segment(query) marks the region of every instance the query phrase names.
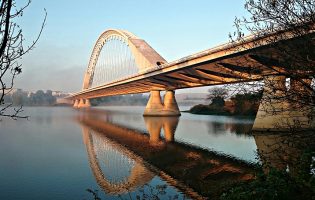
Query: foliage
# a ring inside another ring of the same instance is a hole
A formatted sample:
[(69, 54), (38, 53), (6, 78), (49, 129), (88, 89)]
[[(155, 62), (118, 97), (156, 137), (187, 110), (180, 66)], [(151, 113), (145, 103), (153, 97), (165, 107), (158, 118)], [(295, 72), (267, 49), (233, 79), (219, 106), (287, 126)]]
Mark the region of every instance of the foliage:
[[(24, 55), (30, 52), (38, 41), (43, 29), (46, 19), (46, 14), (38, 35), (32, 43), (28, 46), (24, 45), (25, 40), (22, 29), (17, 23), (18, 18), (22, 17), (24, 10), (30, 5), (30, 0), (28, 0), (24, 7), (18, 8), (15, 0), (1, 0), (0, 3), (0, 63), (0, 105), (4, 105), (4, 99), (5, 95), (9, 94), (13, 88), (14, 80), (22, 71), (21, 65), (19, 61)], [(10, 109), (12, 105), (8, 104), (3, 106), (0, 110), (0, 116), (16, 118), (18, 117), (23, 118), (18, 114), (23, 110), (19, 109)], [(10, 110), (12, 112), (9, 114)]]
[[(265, 102), (288, 102), (294, 105), (296, 110), (305, 110), (314, 114), (309, 108), (315, 106), (315, 92), (314, 87), (315, 65), (314, 36), (313, 32), (315, 25), (315, 1), (311, 0), (246, 0), (245, 7), (249, 14), (249, 17), (235, 18), (235, 25), (236, 29), (234, 33), (230, 35), (232, 43), (242, 44), (246, 39), (245, 34), (251, 33), (253, 39), (258, 38), (264, 38), (264, 40), (258, 40), (249, 45), (245, 44), (240, 46), (238, 50), (243, 50), (252, 49), (251, 54), (259, 57), (265, 61), (264, 67), (270, 69), (270, 74), (275, 73), (286, 77), (290, 82), (290, 87), (283, 89), (272, 82), (269, 83), (267, 79), (264, 79), (264, 83), (258, 82), (238, 84), (236, 90), (248, 90), (255, 91), (260, 90), (263, 85), (267, 85), (272, 89), (264, 94)], [(256, 52), (258, 46), (265, 46), (267, 43), (270, 51)], [(265, 111), (272, 116), (277, 110), (270, 111), (266, 109)], [(275, 97), (274, 93), (284, 94)], [(291, 43), (286, 43), (289, 39)], [(289, 111), (293, 107), (288, 107)], [(250, 57), (247, 62), (250, 63)], [(292, 89), (294, 87), (299, 89)]]
[(276, 134), (268, 136), (264, 135), (265, 140), (259, 142), (266, 147), (258, 149), (258, 155), (261, 161), (260, 170), (256, 176), (256, 179), (248, 182), (244, 182), (226, 190), (221, 196), (221, 200), (248, 199), (268, 200), (271, 199), (280, 200), (315, 199), (315, 157), (314, 132), (302, 132), (285, 135), (283, 134)]
[(227, 115), (229, 114), (224, 107), (225, 103), (225, 98), (227, 97), (228, 93), (226, 89), (217, 87), (215, 87), (210, 89), (209, 90), (208, 99), (211, 100), (210, 104), (208, 105), (204, 105), (200, 104), (192, 107), (189, 111), (191, 113), (196, 114), (200, 114), (219, 115)]
[(231, 99), (234, 104), (235, 109), (233, 114), (238, 115), (256, 115), (259, 105), (260, 100), (262, 96), (262, 90), (261, 92), (253, 93), (236, 94), (236, 95), (231, 98)]
[(228, 93), (226, 89), (224, 88), (215, 87), (213, 88), (212, 88), (208, 90), (209, 94), (208, 95), (208, 99), (212, 101), (211, 102), (210, 105), (215, 106), (221, 107), (224, 106), (224, 101), (225, 103), (224, 99), (227, 97)]
[(48, 90), (45, 92), (41, 90), (36, 91), (38, 92), (32, 93), (28, 93), (20, 89), (17, 90), (11, 94), (7, 94), (5, 99), (5, 103), (8, 104), (15, 106), (22, 106), (20, 105), (29, 106), (43, 106), (54, 105), (56, 102), (56, 97), (52, 95), (52, 91), (50, 90)]
[(213, 98), (211, 104), (209, 105), (204, 105), (200, 104), (192, 107), (189, 111), (190, 113), (197, 114), (221, 115), (238, 115), (251, 116), (256, 115), (261, 97), (262, 95), (262, 91), (255, 93), (246, 93), (240, 94), (242, 93), (236, 94), (237, 95), (231, 97), (231, 101), (233, 102), (232, 106), (227, 106), (225, 101), (224, 101), (223, 97), (218, 96)]
[[(238, 84), (236, 90), (239, 91), (254, 91), (261, 90), (263, 85), (268, 86), (268, 89), (264, 91), (264, 102), (269, 103), (279, 103), (284, 104), (291, 103), (285, 109), (294, 110), (293, 112), (307, 111), (308, 114), (314, 116), (315, 96), (314, 83), (315, 67), (314, 34), (309, 34), (314, 31), (315, 19), (315, 1), (311, 0), (246, 0), (245, 7), (250, 17), (236, 18), (235, 23), (236, 31), (230, 35), (232, 43), (242, 44), (245, 40), (245, 34), (250, 33), (253, 39), (260, 38), (264, 38), (264, 40), (258, 40), (249, 45), (241, 45), (238, 50), (246, 51), (253, 48), (252, 55), (257, 55), (264, 59), (266, 67), (270, 70), (270, 74), (274, 73), (287, 77), (286, 87), (280, 87), (273, 81), (269, 82), (265, 77), (264, 82), (255, 82)], [(304, 142), (315, 141), (305, 139), (305, 133), (299, 134), (298, 130), (293, 128), (301, 122), (296, 120), (294, 125), (287, 127), (292, 133), (288, 136), (272, 136), (264, 142), (276, 141), (269, 145), (264, 143), (266, 147), (265, 151), (259, 151), (262, 164), (262, 172), (257, 175), (255, 180), (238, 184), (231, 188), (226, 190), (221, 196), (221, 200), (240, 199), (259, 199), (257, 200), (274, 199), (280, 200), (289, 199), (315, 199), (314, 168), (314, 163), (315, 153), (314, 149), (307, 150)], [(262, 55), (255, 51), (257, 47), (266, 45), (267, 43), (270, 51), (264, 51)], [(235, 95), (234, 101), (238, 108), (245, 106), (238, 102), (245, 100)], [(272, 115), (276, 114), (275, 109), (268, 111), (266, 108), (266, 113)], [(281, 169), (276, 169), (277, 165), (276, 161), (281, 164)], [(302, 156), (297, 155), (303, 150)], [(290, 39), (291, 43), (284, 43)], [(303, 142), (297, 142), (302, 139)], [(310, 146), (314, 148), (314, 144)]]
[(304, 200), (308, 199), (310, 200), (315, 199), (315, 189), (314, 185), (310, 185), (306, 182), (291, 177), (285, 172), (272, 169), (268, 175), (261, 173), (257, 175), (256, 179), (252, 181), (241, 183), (229, 190), (222, 194), (220, 198), (222, 200), (247, 200), (251, 199), (260, 200)]
[(227, 112), (224, 108), (225, 107), (221, 107), (214, 105), (205, 105), (199, 104), (194, 106), (188, 111), (193, 114), (197, 114), (214, 115), (228, 115), (231, 114)]

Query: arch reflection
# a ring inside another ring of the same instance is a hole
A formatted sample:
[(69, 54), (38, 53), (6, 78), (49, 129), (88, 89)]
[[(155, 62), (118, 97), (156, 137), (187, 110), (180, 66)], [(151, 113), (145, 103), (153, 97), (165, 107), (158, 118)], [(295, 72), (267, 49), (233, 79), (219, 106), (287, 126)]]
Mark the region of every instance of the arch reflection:
[[(194, 199), (200, 199), (200, 194), (207, 196), (219, 193), (223, 185), (236, 183), (240, 181), (252, 179), (255, 169), (253, 165), (247, 162), (217, 152), (205, 150), (191, 145), (179, 142), (174, 140), (174, 136), (179, 118), (172, 118), (168, 117), (162, 118), (147, 117), (143, 119), (147, 128), (145, 132), (126, 127), (113, 121), (108, 121), (107, 113), (91, 109), (87, 111), (82, 111), (82, 115), (78, 119), (79, 123), (100, 134), (112, 141), (119, 144), (133, 153), (144, 161), (147, 167), (170, 185), (174, 186), (182, 191), (186, 194)], [(161, 135), (162, 129), (164, 133), (164, 139)], [(149, 131), (149, 135), (145, 133)]]
[(144, 185), (149, 182), (150, 182), (154, 175), (150, 170), (146, 168), (142, 162), (138, 159), (132, 153), (122, 146), (115, 142), (110, 140), (102, 135), (90, 129), (85, 126), (82, 126), (83, 140), (87, 150), (90, 166), (92, 170), (94, 176), (99, 186), (108, 194), (116, 195), (123, 194), (128, 192), (133, 191), (137, 188)]

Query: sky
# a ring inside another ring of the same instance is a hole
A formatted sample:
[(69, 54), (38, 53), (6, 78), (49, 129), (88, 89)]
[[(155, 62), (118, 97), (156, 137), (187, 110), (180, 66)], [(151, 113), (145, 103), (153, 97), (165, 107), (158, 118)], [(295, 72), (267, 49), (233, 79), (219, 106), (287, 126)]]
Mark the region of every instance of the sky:
[[(45, 90), (50, 89), (55, 91), (74, 92), (79, 91), (82, 87), (83, 76), (86, 69), (94, 44), (101, 33), (108, 29), (121, 29), (129, 31), (143, 39), (168, 61), (172, 61), (224, 43), (229, 41), (228, 34), (234, 31), (233, 23), (236, 16), (241, 17), (247, 15), (244, 6), (245, 0), (222, 0), (218, 1), (212, 0), (110, 0), (33, 0), (18, 22), (22, 26), (27, 45), (36, 38), (45, 15), (44, 8), (47, 12), (47, 20), (42, 34), (35, 48), (20, 61), (23, 65), (21, 75), (16, 79), (15, 87), (30, 91), (35, 91), (41, 89)], [(196, 89), (182, 90), (182, 92), (197, 92), (206, 91), (205, 87)], [(17, 0), (19, 6), (26, 0)]]

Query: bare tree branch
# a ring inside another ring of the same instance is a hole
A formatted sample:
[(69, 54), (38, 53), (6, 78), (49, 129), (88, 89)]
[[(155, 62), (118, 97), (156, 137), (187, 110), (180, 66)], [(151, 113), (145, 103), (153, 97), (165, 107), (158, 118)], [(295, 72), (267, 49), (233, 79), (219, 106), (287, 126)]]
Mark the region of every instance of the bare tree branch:
[(16, 19), (22, 16), (24, 11), (30, 4), (32, 0), (28, 0), (26, 4), (20, 8), (17, 8), (15, 0), (1, 0), (0, 13), (0, 35), (1, 39), (0, 50), (0, 106), (3, 106), (0, 110), (0, 117), (9, 117), (13, 119), (20, 118), (28, 118), (19, 114), (23, 111), (22, 107), (16, 108), (11, 104), (5, 104), (4, 100), (4, 96), (11, 92), (13, 88), (14, 84), (14, 80), (22, 71), (22, 66), (19, 62), (22, 57), (33, 49), (37, 43), (41, 35), (44, 28), (47, 16), (46, 10), (44, 8), (44, 18), (38, 34), (34, 41), (30, 45), (25, 47), (24, 43), (25, 39), (24, 37), (22, 28), (16, 23)]

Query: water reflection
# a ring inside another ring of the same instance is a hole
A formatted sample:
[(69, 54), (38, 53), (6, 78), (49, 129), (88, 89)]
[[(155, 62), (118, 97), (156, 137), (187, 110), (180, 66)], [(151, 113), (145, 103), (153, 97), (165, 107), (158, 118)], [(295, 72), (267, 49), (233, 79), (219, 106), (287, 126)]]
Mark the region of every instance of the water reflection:
[[(157, 174), (168, 183), (178, 188), (186, 194), (195, 199), (201, 198), (199, 194), (209, 197), (216, 197), (221, 193), (225, 186), (241, 181), (252, 179), (255, 170), (251, 164), (244, 161), (211, 151), (206, 150), (176, 141), (174, 136), (180, 119), (177, 117), (166, 117), (162, 118), (152, 117), (143, 117), (147, 130), (143, 132), (122, 126), (113, 122), (113, 118), (106, 116), (106, 113), (99, 110), (90, 110), (82, 112), (78, 120), (85, 128), (86, 135), (91, 132), (93, 137), (84, 136), (85, 144), (95, 144), (94, 134), (99, 135), (97, 140), (104, 140), (100, 143), (111, 145), (110, 141), (125, 148), (118, 148), (127, 150), (119, 150), (119, 154), (124, 154), (124, 159), (143, 160), (146, 165), (142, 164), (141, 173), (146, 174), (146, 178), (134, 185), (140, 185), (152, 178), (149, 172), (150, 170)], [(127, 162), (120, 162), (127, 168), (132, 172), (133, 168)], [(108, 177), (95, 174), (96, 179), (103, 179)], [(89, 157), (100, 159), (100, 157), (93, 154), (94, 150)], [(100, 169), (99, 164), (94, 164), (90, 161), (93, 167)], [(112, 145), (110, 149), (116, 148), (117, 145)], [(105, 191), (111, 191), (103, 186)], [(128, 177), (122, 180), (130, 180)], [(146, 167), (150, 166), (148, 171)], [(125, 152), (133, 152), (132, 154)], [(164, 131), (164, 138), (162, 135)]]
[(228, 132), (233, 133), (237, 135), (242, 136), (252, 137), (251, 133), (253, 124), (253, 121), (250, 119), (246, 119), (249, 121), (245, 121), (246, 123), (243, 121), (239, 121), (232, 118), (228, 119), (225, 119), (225, 121), (211, 121), (207, 123), (208, 129), (208, 133), (215, 135), (223, 135), (227, 133)]
[[(193, 144), (195, 146), (228, 154), (248, 161), (255, 162), (256, 154), (255, 155), (256, 145), (254, 139), (250, 133), (251, 128), (254, 120), (250, 118), (239, 118), (229, 116), (193, 115), (189, 113), (182, 113), (175, 132), (174, 138), (177, 142)], [(97, 112), (101, 111), (106, 113), (110, 119), (110, 122), (120, 126), (135, 130), (144, 133), (148, 133), (147, 126), (142, 115), (144, 107), (126, 106), (115, 107), (99, 107)], [(162, 128), (160, 137), (164, 140), (165, 136), (163, 127)], [(218, 128), (214, 128), (215, 125)]]
[(168, 142), (173, 142), (176, 129), (179, 121), (179, 117), (144, 117), (145, 124), (150, 136), (149, 144), (154, 145), (159, 145), (163, 144), (162, 140), (161, 139), (161, 132), (163, 127), (165, 141)]
[(315, 136), (313, 132), (305, 132), (283, 133), (253, 133), (263, 167), (263, 168), (266, 173), (272, 168), (280, 170), (285, 170), (289, 172), (291, 176), (296, 176), (302, 173), (310, 174), (310, 169), (312, 161), (312, 155), (307, 153), (310, 151), (314, 151), (315, 147)]
[(151, 181), (154, 175), (150, 170), (145, 167), (142, 161), (138, 159), (134, 154), (122, 146), (110, 140), (97, 132), (93, 131), (86, 127), (82, 125), (83, 140), (87, 150), (90, 166), (98, 184), (107, 194), (117, 195), (118, 194), (122, 194), (133, 191), (138, 187), (142, 186)]

